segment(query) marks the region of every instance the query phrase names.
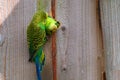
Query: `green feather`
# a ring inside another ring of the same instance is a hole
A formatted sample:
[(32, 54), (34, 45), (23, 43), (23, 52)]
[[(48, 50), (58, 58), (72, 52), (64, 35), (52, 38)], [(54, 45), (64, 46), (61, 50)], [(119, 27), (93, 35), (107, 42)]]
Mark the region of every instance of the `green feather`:
[(50, 35), (54, 32), (56, 31), (59, 26), (59, 22), (52, 18), (53, 17), (48, 16), (48, 15), (45, 11), (47, 10), (45, 10), (49, 1), (47, 0), (38, 0), (37, 9), (37, 10), (32, 19), (30, 23), (27, 28), (27, 39), (29, 50), (29, 54), (30, 56), (29, 61), (34, 62), (36, 64), (36, 68), (37, 78), (39, 80), (41, 80), (40, 72), (41, 72), (45, 62), (45, 55), (43, 51), (43, 47), (46, 42), (46, 37)]
[(44, 22), (46, 17), (45, 18), (45, 13), (41, 11), (38, 11), (33, 17), (33, 18), (27, 29), (27, 38), (29, 50), (30, 56), (30, 58), (34, 56), (34, 55), (40, 47), (44, 45), (46, 41), (46, 35)]
[(38, 57), (39, 57), (39, 59), (40, 65), (41, 63), (43, 68), (45, 61), (45, 55), (43, 51), (43, 48), (41, 46), (34, 55), (33, 57), (33, 61), (35, 61), (35, 58)]
[[(56, 31), (59, 25), (58, 26), (58, 21), (57, 21), (51, 17), (49, 16), (48, 15), (46, 12), (38, 10), (33, 17), (32, 21), (31, 22), (28, 26), (27, 31), (27, 40), (29, 49), (30, 59), (28, 60), (32, 61), (36, 61), (34, 60), (35, 56), (39, 56), (40, 62), (42, 64), (44, 64), (44, 57), (45, 57), (43, 51), (42, 49), (41, 51), (41, 47), (43, 47), (43, 46), (46, 42), (46, 36), (50, 35), (55, 31)], [(41, 57), (42, 55), (43, 57)]]

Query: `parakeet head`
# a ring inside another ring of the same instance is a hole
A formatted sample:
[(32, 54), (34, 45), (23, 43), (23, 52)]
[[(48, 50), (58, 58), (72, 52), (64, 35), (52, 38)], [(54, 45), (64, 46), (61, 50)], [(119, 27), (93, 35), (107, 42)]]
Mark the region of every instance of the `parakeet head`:
[(46, 32), (46, 34), (50, 35), (54, 32), (56, 32), (60, 25), (60, 23), (56, 20), (50, 16), (44, 11), (37, 11), (33, 18), (34, 21), (32, 22), (39, 25), (40, 24), (44, 25)]
[(53, 23), (52, 20), (48, 27), (48, 30), (52, 31), (53, 32), (54, 32), (59, 28), (60, 24), (58, 21), (54, 21)]
[(51, 17), (49, 15), (46, 20), (45, 27), (46, 25), (46, 32), (47, 34), (51, 34), (55, 32), (56, 32), (60, 25), (60, 23)]

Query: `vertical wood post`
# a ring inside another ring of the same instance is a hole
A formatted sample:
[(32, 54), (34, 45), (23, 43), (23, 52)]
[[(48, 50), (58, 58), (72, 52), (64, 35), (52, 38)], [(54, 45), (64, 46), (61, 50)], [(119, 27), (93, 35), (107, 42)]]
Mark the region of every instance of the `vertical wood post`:
[[(57, 65), (56, 60), (56, 35), (55, 32), (52, 36), (52, 59), (53, 73), (53, 80), (57, 80), (57, 76), (56, 63)], [(55, 18), (55, 8), (56, 0), (51, 0), (51, 9), (53, 18)]]

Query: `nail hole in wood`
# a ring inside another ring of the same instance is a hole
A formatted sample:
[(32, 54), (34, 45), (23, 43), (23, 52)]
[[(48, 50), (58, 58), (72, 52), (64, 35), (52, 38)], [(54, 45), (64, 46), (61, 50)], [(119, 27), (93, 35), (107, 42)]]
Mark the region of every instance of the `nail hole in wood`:
[(66, 71), (67, 70), (67, 66), (65, 65), (62, 66), (62, 71)]
[(62, 26), (61, 29), (63, 31), (67, 30), (66, 29), (65, 26)]

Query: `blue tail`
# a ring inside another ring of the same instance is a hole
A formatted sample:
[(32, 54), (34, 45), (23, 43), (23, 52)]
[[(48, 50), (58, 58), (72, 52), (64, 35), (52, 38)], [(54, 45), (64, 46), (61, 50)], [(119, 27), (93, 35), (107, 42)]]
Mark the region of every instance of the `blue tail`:
[(39, 62), (39, 57), (36, 56), (35, 61), (36, 67), (37, 79), (38, 80), (42, 80), (41, 77), (41, 64)]

